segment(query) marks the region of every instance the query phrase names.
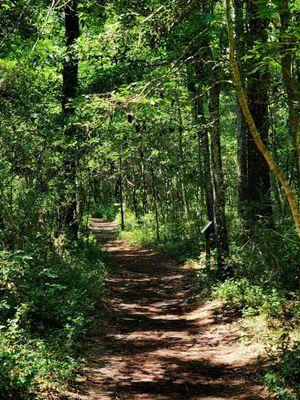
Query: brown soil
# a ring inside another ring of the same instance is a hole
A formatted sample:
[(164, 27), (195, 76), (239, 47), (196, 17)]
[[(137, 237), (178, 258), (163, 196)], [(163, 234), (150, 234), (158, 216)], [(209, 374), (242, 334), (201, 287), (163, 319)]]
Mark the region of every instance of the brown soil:
[(111, 222), (100, 220), (92, 220), (91, 228), (102, 246), (110, 252), (117, 266), (116, 274), (108, 279), (108, 312), (99, 324), (99, 334), (94, 337), (87, 352), (87, 365), (83, 372), (83, 382), (75, 393), (68, 393), (67, 398), (86, 400), (184, 400), (261, 399), (265, 398), (257, 383), (257, 371), (253, 364), (258, 354), (256, 349), (243, 343), (239, 339), (241, 332), (238, 320), (234, 317), (224, 316), (222, 304), (215, 302), (208, 302), (201, 304), (191, 301), (195, 280), (194, 271), (151, 251), (134, 247), (115, 237), (115, 225)]

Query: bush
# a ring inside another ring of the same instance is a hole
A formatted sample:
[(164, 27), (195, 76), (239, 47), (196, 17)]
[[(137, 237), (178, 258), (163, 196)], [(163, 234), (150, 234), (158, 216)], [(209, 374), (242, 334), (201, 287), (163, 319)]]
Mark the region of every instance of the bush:
[(299, 344), (293, 345), (289, 335), (290, 331), (299, 325), (299, 302), (295, 294), (286, 291), (275, 289), (269, 289), (255, 285), (246, 279), (238, 279), (240, 280), (228, 279), (230, 280), (214, 285), (212, 291), (212, 297), (226, 301), (228, 307), (237, 311), (241, 311), (245, 315), (263, 315), (277, 333), (272, 340), (279, 334), (279, 348), (272, 348), (270, 351), (272, 358), (277, 358), (278, 364), (277, 369), (269, 371), (265, 376), (265, 380), (270, 392), (273, 392), (273, 397), (279, 400), (298, 400), (300, 393), (300, 349)]
[(262, 285), (290, 291), (295, 291), (299, 286), (299, 269), (300, 249), (298, 240), (293, 229), (290, 230), (286, 229), (286, 224), (282, 220), (282, 227), (280, 223), (277, 231), (264, 228), (257, 229), (253, 234), (255, 236), (241, 245), (240, 240), (231, 244), (231, 253), (229, 262), (233, 268), (236, 279), (245, 278), (252, 283), (260, 286)]
[(46, 382), (51, 382), (53, 389), (69, 379), (78, 365), (78, 339), (86, 332), (97, 305), (100, 301), (103, 294), (106, 269), (103, 261), (105, 257), (95, 242), (89, 243), (82, 242), (71, 250), (61, 250), (57, 252), (53, 250), (36, 248), (35, 252), (29, 256), (22, 252), (4, 251), (0, 252), (0, 289), (1, 293), (0, 312), (0, 373), (1, 377), (0, 392), (6, 398), (13, 393), (16, 399), (30, 396), (41, 391)]
[(19, 398), (36, 398), (35, 395), (42, 390), (43, 386), (46, 385), (54, 391), (64, 382), (71, 378), (74, 371), (79, 365), (73, 353), (67, 354), (70, 349), (65, 348), (63, 344), (40, 338), (32, 338), (28, 331), (23, 330), (17, 316), (15, 319), (10, 321), (9, 326), (6, 332), (0, 331), (0, 373), (1, 377), (0, 386), (0, 399)]
[(91, 213), (91, 216), (94, 218), (102, 218), (110, 220), (114, 220), (119, 212), (120, 204), (114, 203), (116, 204), (104, 205), (95, 205)]
[(213, 298), (214, 298), (226, 301), (229, 307), (234, 309), (238, 311), (240, 310), (245, 311), (250, 309), (256, 311), (260, 309), (264, 302), (265, 296), (261, 288), (257, 286), (250, 284), (248, 280), (244, 279), (237, 280), (229, 279), (224, 282), (219, 283), (212, 288), (212, 294)]
[[(126, 209), (125, 218), (125, 230), (119, 234), (130, 242), (137, 245), (147, 247), (173, 256), (180, 257), (184, 260), (192, 256), (197, 256), (199, 253), (202, 245), (198, 231), (192, 223), (182, 220), (178, 220), (166, 221), (160, 224), (159, 230), (160, 232), (160, 241), (157, 240), (155, 213), (149, 213), (137, 220), (136, 216), (130, 211)], [(121, 221), (121, 217), (119, 213), (116, 219), (120, 232)]]
[(283, 354), (279, 355), (278, 366), (276, 370), (272, 370), (267, 373), (265, 377), (265, 380), (270, 392), (273, 393), (273, 397), (279, 400), (295, 400), (299, 399), (300, 395), (300, 348), (299, 343), (289, 349), (285, 349)]
[(273, 318), (281, 319), (284, 323), (287, 319), (290, 324), (299, 320), (299, 302), (294, 294), (283, 290), (273, 289), (267, 289), (261, 286), (254, 285), (246, 279), (229, 279), (224, 282), (220, 282), (212, 287), (212, 298), (219, 299), (225, 301), (229, 307), (237, 311), (241, 311), (245, 314), (250, 315), (256, 315), (260, 314), (272, 319)]

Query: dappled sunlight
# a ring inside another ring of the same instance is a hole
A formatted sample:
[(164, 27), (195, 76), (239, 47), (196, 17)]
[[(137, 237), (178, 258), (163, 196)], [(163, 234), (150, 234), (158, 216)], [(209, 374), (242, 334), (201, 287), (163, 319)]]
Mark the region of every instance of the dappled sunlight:
[(210, 302), (190, 304), (186, 301), (190, 293), (194, 279), (193, 270), (183, 270), (182, 266), (153, 252), (136, 248), (116, 238), (114, 224), (106, 221), (92, 220), (91, 224), (97, 237), (108, 251), (112, 253), (117, 266), (117, 272), (109, 280), (110, 292), (109, 296), (110, 318), (109, 326), (104, 335), (97, 336), (90, 346), (86, 371), (88, 379), (80, 389), (79, 399), (161, 400), (200, 399), (204, 400), (231, 399), (258, 399), (263, 398), (257, 387), (251, 384), (253, 369), (251, 362), (258, 354), (247, 354), (245, 345), (238, 340), (241, 331), (234, 317), (222, 317), (222, 302)]

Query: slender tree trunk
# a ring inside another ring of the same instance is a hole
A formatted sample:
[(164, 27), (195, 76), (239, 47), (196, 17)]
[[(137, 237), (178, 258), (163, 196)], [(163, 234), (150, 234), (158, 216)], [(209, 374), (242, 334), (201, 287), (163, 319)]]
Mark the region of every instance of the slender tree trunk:
[(297, 39), (289, 33), (289, 28), (291, 28), (291, 14), (289, 8), (289, 0), (281, 0), (281, 7), (279, 7), (279, 12), (281, 24), (281, 50), (282, 48), (281, 67), (282, 75), (286, 93), (287, 102), (289, 113), (289, 127), (295, 156), (297, 175), (297, 182), (299, 185), (300, 177), (300, 134), (299, 129), (300, 115), (299, 111), (300, 107), (299, 100), (300, 92), (299, 83), (294, 72), (293, 64), (295, 56), (294, 54), (297, 47)]
[[(262, 221), (270, 227), (273, 227), (271, 192), (270, 173), (267, 162), (257, 147), (253, 136), (249, 134), (247, 145), (248, 149), (247, 153), (248, 173), (248, 199), (250, 203), (250, 212), (254, 222)], [(248, 76), (248, 100), (249, 110), (260, 133), (261, 140), (266, 144), (269, 136), (268, 103), (269, 103), (268, 95), (269, 79), (267, 66), (262, 66)], [(251, 0), (247, 0), (247, 8), (249, 32), (253, 44), (258, 40), (267, 43), (267, 30), (268, 22), (264, 19), (260, 18), (257, 4)]]
[(135, 216), (138, 220), (139, 218), (139, 209), (138, 205), (137, 188), (137, 184), (136, 173), (134, 165), (134, 160), (132, 160), (132, 168), (133, 186), (133, 205)]
[[(237, 97), (237, 197), (239, 217), (246, 227), (249, 227), (248, 199), (248, 195), (249, 191), (248, 186), (247, 147), (248, 127)], [(244, 0), (234, 0), (236, 40), (235, 43), (239, 61), (245, 54), (244, 35), (244, 25), (245, 21), (244, 14)], [(243, 71), (243, 69), (240, 62), (239, 66), (241, 71)], [(243, 72), (242, 74), (242, 80), (243, 78)]]
[(249, 129), (256, 144), (259, 150), (264, 157), (269, 167), (274, 173), (279, 180), (283, 188), (290, 207), (291, 213), (296, 227), (297, 233), (300, 239), (300, 217), (295, 197), (294, 197), (292, 189), (288, 181), (277, 165), (261, 139), (253, 118), (249, 109), (248, 105), (242, 84), (238, 65), (235, 57), (235, 51), (234, 36), (233, 23), (231, 15), (231, 5), (230, 0), (225, 0), (229, 43), (229, 58), (233, 74), (233, 77), (236, 90), (244, 116), (249, 126)]
[(176, 91), (177, 112), (178, 118), (178, 123), (179, 127), (178, 132), (178, 149), (179, 171), (179, 182), (184, 212), (186, 219), (189, 219), (190, 215), (190, 211), (188, 201), (188, 197), (185, 186), (184, 181), (185, 161), (183, 149), (183, 129), (184, 131), (182, 115), (180, 105), (179, 95), (177, 89)]
[(142, 187), (142, 204), (143, 214), (146, 215), (147, 211), (147, 189), (146, 174), (145, 170), (144, 153), (142, 148), (140, 152), (141, 168)]
[[(202, 177), (202, 182), (199, 182), (203, 185), (205, 193), (206, 212), (208, 220), (214, 222), (213, 197), (213, 192), (211, 171), (211, 167), (210, 152), (208, 134), (206, 126), (207, 125), (206, 120), (204, 114), (204, 107), (203, 103), (202, 94), (196, 86), (196, 81), (201, 83), (201, 77), (196, 71), (192, 71), (191, 73), (189, 85), (188, 84), (189, 89), (192, 94), (194, 121), (197, 128), (198, 151), (198, 155), (199, 171)], [(194, 79), (192, 74), (196, 74)]]
[(124, 207), (123, 188), (123, 168), (122, 157), (120, 154), (119, 159), (119, 197), (121, 212), (121, 230), (123, 231), (125, 228), (124, 211)]
[[(76, 98), (78, 86), (78, 59), (74, 50), (74, 45), (80, 34), (79, 25), (79, 20), (77, 8), (77, 0), (69, 0), (65, 6), (65, 33), (67, 50), (63, 65), (63, 85), (62, 106), (65, 129), (66, 143), (76, 140), (76, 130), (72, 122), (72, 118), (75, 114), (75, 108), (72, 102)], [(66, 184), (71, 189), (65, 190), (65, 202), (64, 220), (67, 231), (73, 239), (77, 239), (79, 225), (78, 221), (77, 210), (76, 179), (76, 170), (77, 166), (76, 155), (67, 148), (64, 158), (64, 169)]]
[(210, 151), (208, 133), (206, 127), (200, 132), (201, 139), (202, 155), (202, 159), (204, 183), (205, 190), (206, 208), (208, 220), (213, 222), (214, 220), (213, 194), (213, 189), (211, 171), (211, 164)]
[(218, 263), (220, 270), (224, 264), (224, 258), (229, 254), (229, 249), (225, 211), (225, 195), (223, 174), (221, 150), (220, 135), (220, 86), (216, 83), (210, 88), (210, 100), (209, 104), (210, 116), (212, 126), (210, 130), (211, 154), (211, 160), (213, 179), (213, 189), (214, 211), (214, 222), (215, 228)]
[(158, 199), (157, 186), (154, 172), (152, 160), (150, 164), (152, 183), (152, 189), (154, 205), (155, 212), (156, 230), (157, 242), (160, 242), (160, 231), (159, 222), (158, 203)]
[(1, 201), (0, 204), (0, 231), (3, 231), (5, 229), (4, 216), (4, 210), (3, 212), (4, 205)]

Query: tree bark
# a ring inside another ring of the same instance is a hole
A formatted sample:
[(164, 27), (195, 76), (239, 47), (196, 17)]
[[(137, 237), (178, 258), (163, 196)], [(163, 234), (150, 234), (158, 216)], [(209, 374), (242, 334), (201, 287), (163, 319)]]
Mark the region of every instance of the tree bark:
[(142, 199), (142, 207), (143, 215), (145, 216), (147, 212), (147, 188), (146, 175), (145, 164), (144, 153), (143, 148), (141, 148), (140, 153), (140, 161), (141, 173)]
[[(239, 216), (245, 227), (249, 227), (249, 213), (247, 212), (248, 198), (248, 171), (247, 160), (248, 158), (247, 145), (248, 127), (237, 97), (237, 106), (236, 110), (237, 114), (237, 203)], [(235, 42), (238, 59), (239, 61), (245, 54), (245, 47), (243, 39), (245, 33), (244, 28), (245, 21), (244, 14), (244, 0), (234, 0), (235, 20), (235, 29), (236, 33)], [(243, 69), (240, 62), (239, 65), (242, 78), (244, 78)]]
[(184, 210), (184, 212), (186, 219), (190, 219), (190, 210), (188, 201), (188, 197), (185, 186), (184, 181), (185, 161), (183, 147), (183, 131), (184, 131), (182, 115), (181, 111), (178, 91), (176, 89), (177, 116), (178, 114), (178, 149), (179, 171), (179, 192), (181, 192), (182, 203)]
[(220, 86), (216, 83), (210, 88), (210, 100), (209, 105), (210, 117), (212, 126), (210, 130), (210, 138), (211, 160), (213, 183), (214, 216), (218, 265), (220, 271), (224, 265), (224, 258), (229, 254), (229, 248), (225, 210), (225, 197), (223, 173), (220, 137)]
[[(271, 193), (270, 172), (266, 161), (257, 147), (253, 136), (249, 134), (247, 142), (248, 185), (248, 191), (249, 211), (253, 221), (256, 222), (261, 221), (265, 223), (270, 227), (273, 227), (272, 210)], [(248, 100), (249, 110), (253, 118), (255, 124), (260, 134), (261, 139), (264, 143), (268, 143), (269, 131), (268, 108), (269, 99), (268, 98), (268, 70), (267, 66), (262, 66), (258, 69), (256, 65), (252, 65), (253, 70), (248, 76)], [(246, 5), (247, 9), (249, 32), (253, 46), (257, 40), (266, 43), (267, 41), (267, 28), (268, 24), (267, 20), (260, 18), (259, 11), (257, 3), (252, 0), (247, 0)]]
[(124, 209), (124, 205), (123, 186), (123, 166), (122, 157), (120, 154), (119, 159), (119, 196), (121, 215), (121, 230), (123, 231), (125, 228)]
[(154, 205), (155, 212), (156, 232), (157, 242), (160, 242), (160, 231), (159, 222), (158, 203), (158, 198), (157, 185), (156, 183), (152, 160), (151, 159), (150, 166), (152, 182), (152, 190)]
[(236, 90), (244, 116), (249, 126), (250, 131), (257, 147), (264, 157), (270, 169), (272, 170), (279, 180), (283, 188), (288, 201), (299, 238), (300, 238), (300, 216), (298, 211), (297, 202), (294, 196), (288, 181), (276, 164), (268, 150), (261, 139), (259, 133), (249, 109), (242, 84), (238, 65), (235, 56), (234, 32), (231, 14), (231, 5), (230, 0), (225, 0), (226, 8), (226, 15), (228, 31), (229, 45), (229, 58), (233, 74), (233, 77)]
[[(196, 81), (201, 83), (201, 77), (197, 75), (197, 71), (190, 70), (191, 76), (189, 78), (190, 80), (188, 86), (189, 89), (192, 94), (194, 121), (197, 128), (197, 138), (199, 149), (198, 157), (199, 169), (199, 173), (202, 177), (202, 181), (199, 183), (203, 185), (205, 192), (206, 213), (209, 221), (214, 221), (213, 198), (213, 192), (211, 170), (211, 166), (209, 142), (208, 133), (206, 127), (206, 120), (204, 114), (204, 107), (203, 102), (202, 95), (196, 85)], [(195, 74), (195, 78), (191, 75)]]
[(294, 55), (295, 50), (297, 47), (297, 39), (291, 35), (288, 31), (291, 26), (291, 21), (292, 17), (289, 8), (289, 0), (282, 0), (279, 9), (279, 13), (281, 24), (281, 33), (280, 37), (282, 54), (281, 61), (281, 68), (283, 81), (285, 89), (289, 114), (289, 127), (295, 158), (295, 162), (297, 174), (297, 184), (300, 180), (300, 137), (299, 126), (300, 118), (299, 107), (300, 109), (299, 100), (299, 95), (300, 91), (299, 84), (295, 75), (293, 67)]
[[(63, 84), (62, 107), (66, 140), (67, 143), (71, 142), (76, 139), (76, 130), (72, 122), (72, 118), (75, 114), (75, 108), (73, 102), (77, 95), (78, 83), (78, 59), (74, 50), (74, 45), (80, 34), (79, 25), (79, 20), (77, 8), (77, 0), (71, 0), (66, 3), (64, 11), (65, 15), (65, 35), (67, 48), (63, 65)], [(77, 211), (76, 178), (76, 170), (77, 166), (76, 155), (67, 148), (64, 157), (64, 166), (65, 182), (68, 187), (65, 191), (65, 203), (64, 220), (67, 232), (72, 238), (77, 239), (79, 226)]]

